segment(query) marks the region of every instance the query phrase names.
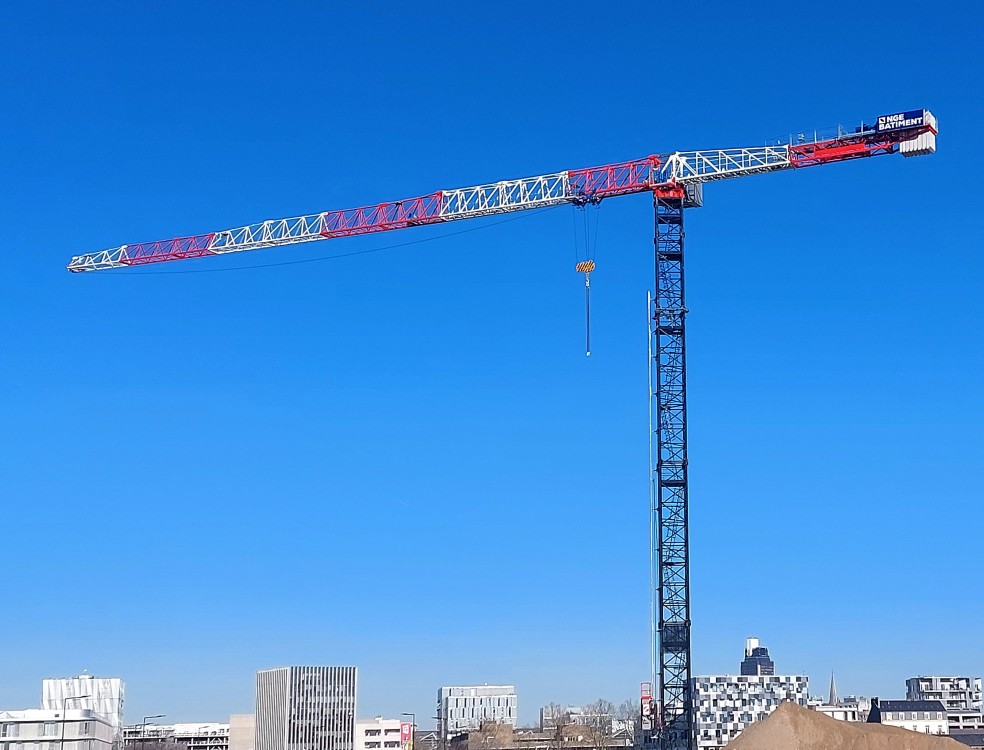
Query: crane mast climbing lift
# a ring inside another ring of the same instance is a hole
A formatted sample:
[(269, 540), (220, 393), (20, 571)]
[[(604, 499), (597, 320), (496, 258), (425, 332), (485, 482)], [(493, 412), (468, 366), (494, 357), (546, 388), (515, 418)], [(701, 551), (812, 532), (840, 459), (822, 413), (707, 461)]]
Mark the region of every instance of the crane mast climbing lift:
[[(566, 204), (581, 206), (615, 196), (647, 192), (653, 194), (655, 221), (655, 292), (649, 300), (651, 676), (658, 689), (656, 696), (643, 694), (642, 727), (659, 750), (694, 750), (697, 740), (693, 701), (689, 559), (687, 419), (684, 270), (684, 209), (701, 206), (703, 183), (755, 174), (802, 168), (898, 152), (911, 157), (935, 152), (938, 121), (928, 110), (914, 110), (880, 116), (849, 131), (840, 128), (828, 136), (790, 138), (788, 142), (757, 147), (676, 152), (613, 164), (436, 192), (421, 197), (256, 223), (241, 227), (159, 241), (130, 244), (73, 257), (66, 268), (75, 273), (205, 257), (392, 230)], [(594, 261), (579, 262), (577, 270), (586, 274), (586, 294)]]

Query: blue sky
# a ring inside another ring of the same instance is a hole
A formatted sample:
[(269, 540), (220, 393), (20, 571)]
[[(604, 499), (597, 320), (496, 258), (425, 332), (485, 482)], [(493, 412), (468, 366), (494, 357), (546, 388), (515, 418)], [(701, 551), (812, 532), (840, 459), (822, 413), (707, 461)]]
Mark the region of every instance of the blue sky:
[[(381, 4), (9, 4), (0, 9), (0, 69), (4, 70), (0, 219), (0, 489), (4, 502), (4, 616), (0, 629), (0, 708), (34, 706), (42, 677), (88, 671), (127, 679), (129, 718), (165, 712), (171, 720), (216, 720), (251, 709), (254, 670), (289, 663), (356, 664), (360, 669), (360, 715), (412, 712), (426, 725), (440, 684), (514, 682), (525, 721), (544, 703), (632, 698), (648, 673), (646, 294), (652, 283), (651, 207), (646, 195), (609, 200), (598, 209), (592, 358), (583, 357), (583, 281), (574, 271), (574, 209), (541, 213), (106, 274), (68, 275), (63, 265), (78, 252), (682, 149), (759, 144), (780, 135), (917, 107), (933, 109), (941, 123), (940, 152), (926, 159), (889, 158), (713, 184), (688, 219), (689, 364), (695, 669), (700, 673), (736, 671), (745, 636), (759, 635), (783, 672), (807, 673), (822, 693), (833, 669), (841, 692), (900, 698), (906, 677), (920, 673), (984, 673), (981, 580), (982, 323), (979, 51), (972, 3), (900, 3), (848, 13), (793, 3), (589, 3)], [(335, 260), (242, 269), (379, 248), (422, 238), (428, 242)]]

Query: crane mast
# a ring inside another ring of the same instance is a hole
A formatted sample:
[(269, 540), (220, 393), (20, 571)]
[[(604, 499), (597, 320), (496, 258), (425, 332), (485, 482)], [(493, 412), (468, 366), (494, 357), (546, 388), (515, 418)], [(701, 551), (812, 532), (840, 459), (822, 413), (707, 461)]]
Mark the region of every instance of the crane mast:
[[(659, 688), (656, 697), (644, 692), (641, 725), (648, 743), (662, 750), (694, 750), (698, 742), (692, 676), (688, 482), (684, 259), (684, 210), (702, 205), (702, 183), (762, 173), (802, 168), (897, 152), (909, 157), (935, 152), (938, 127), (935, 117), (928, 110), (912, 110), (873, 118), (850, 131), (838, 128), (836, 134), (790, 137), (789, 142), (757, 147), (673, 152), (614, 164), (440, 191), (420, 197), (261, 222), (240, 227), (158, 241), (136, 243), (74, 256), (66, 268), (78, 273), (205, 257), (373, 233), (566, 204), (583, 205), (619, 195), (652, 192), (654, 203), (655, 292), (649, 299), (651, 677)], [(595, 269), (592, 261), (577, 266), (585, 274)]]

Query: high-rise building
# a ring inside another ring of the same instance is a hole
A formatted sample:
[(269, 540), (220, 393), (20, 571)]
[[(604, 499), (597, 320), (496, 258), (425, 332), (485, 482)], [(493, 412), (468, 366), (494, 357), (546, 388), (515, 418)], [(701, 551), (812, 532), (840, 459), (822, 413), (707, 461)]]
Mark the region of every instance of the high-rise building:
[(808, 677), (802, 675), (790, 676), (774, 675), (774, 664), (765, 648), (761, 647), (757, 638), (749, 638), (746, 643), (745, 655), (740, 676), (718, 675), (692, 678), (692, 685), (698, 746), (699, 750), (710, 750), (724, 747), (751, 723), (765, 719), (782, 703), (791, 701), (805, 707), (809, 702)]
[(494, 722), (516, 726), (517, 722), (517, 695), (514, 686), (447, 686), (439, 688), (437, 709), (438, 727), (441, 736), (447, 739), (459, 733), (479, 728), (483, 722)]
[(740, 666), (740, 674), (748, 676), (753, 675), (764, 675), (769, 676), (775, 674), (775, 666), (773, 660), (771, 659), (767, 648), (761, 646), (758, 638), (750, 637), (746, 640), (745, 657)]
[(84, 674), (69, 678), (56, 678), (44, 679), (42, 683), (42, 709), (56, 711), (60, 711), (76, 709), (93, 711), (106, 717), (113, 728), (113, 750), (121, 750), (123, 742), (124, 681), (120, 678), (101, 678)]
[(258, 671), (256, 681), (255, 750), (354, 750), (356, 705), (357, 671), (355, 667), (313, 667), (294, 666)]

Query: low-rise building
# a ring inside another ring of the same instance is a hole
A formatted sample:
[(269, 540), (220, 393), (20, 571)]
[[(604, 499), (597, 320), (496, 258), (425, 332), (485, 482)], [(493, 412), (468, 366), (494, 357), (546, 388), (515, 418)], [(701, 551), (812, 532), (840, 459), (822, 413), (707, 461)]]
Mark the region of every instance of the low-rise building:
[(563, 725), (547, 732), (529, 729), (516, 729), (510, 725), (489, 722), (482, 725), (478, 730), (460, 733), (452, 738), (447, 750), (623, 750), (634, 746), (634, 738), (631, 732), (619, 730), (610, 733), (584, 725)]
[(859, 722), (866, 722), (871, 708), (871, 699), (864, 696), (858, 696), (850, 695), (840, 701), (839, 706), (855, 708), (857, 710)]
[(611, 711), (600, 709), (597, 705), (582, 706), (550, 704), (540, 709), (540, 731), (551, 731), (562, 725), (573, 725), (588, 726), (608, 731), (619, 728), (619, 724)]
[(867, 722), (899, 727), (926, 734), (941, 735), (950, 734), (945, 708), (940, 701), (912, 701), (908, 700), (890, 701), (882, 701), (877, 698), (872, 698)]
[(123, 731), (124, 742), (126, 750), (146, 750), (148, 744), (172, 746), (177, 750), (229, 750), (230, 723), (176, 723), (174, 724), (141, 724), (126, 726)]
[(859, 713), (857, 706), (839, 705), (831, 705), (821, 702), (815, 702), (811, 701), (807, 707), (817, 712), (838, 720), (850, 722), (860, 722)]
[(0, 746), (5, 750), (112, 750), (116, 730), (110, 717), (88, 709), (51, 710), (45, 709), (27, 709), (10, 711), (0, 711)]
[(404, 731), (404, 725), (409, 726), (409, 722), (404, 722), (400, 719), (385, 719), (381, 717), (376, 717), (368, 720), (357, 720), (355, 726), (355, 750), (400, 750), (403, 744), (400, 734)]

